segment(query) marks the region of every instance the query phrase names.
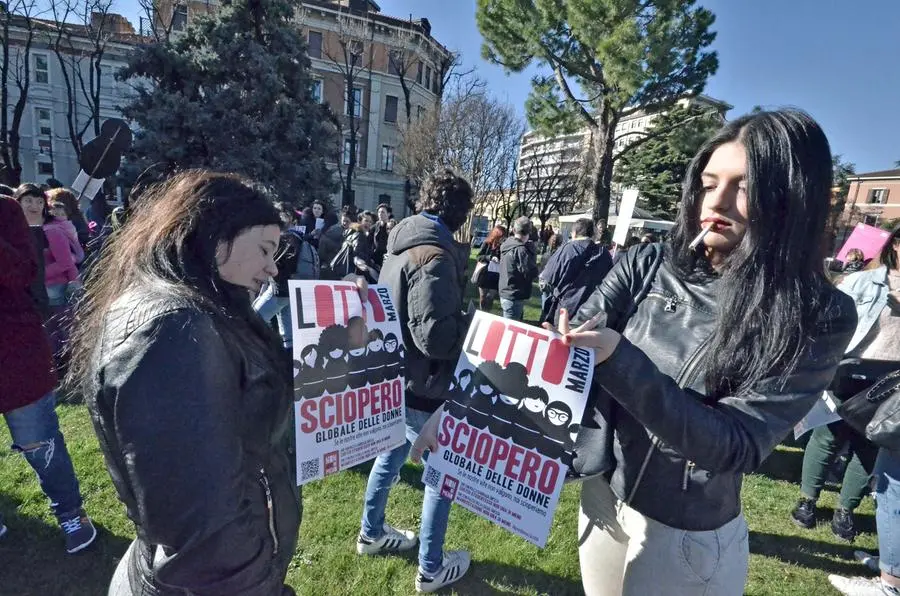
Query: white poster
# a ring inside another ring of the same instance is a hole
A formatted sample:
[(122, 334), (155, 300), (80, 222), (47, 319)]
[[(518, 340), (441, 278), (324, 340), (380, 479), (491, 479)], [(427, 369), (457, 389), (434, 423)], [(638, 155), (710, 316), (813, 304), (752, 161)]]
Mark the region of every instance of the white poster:
[(374, 285), (369, 287), (368, 300), (364, 309), (355, 284), (344, 282), (309, 281), (289, 281), (290, 303), (293, 324), (295, 415), (298, 484), (305, 484), (367, 461), (402, 444), (405, 440), (405, 410), (403, 369), (404, 351), (398, 315), (388, 287)]
[(560, 338), (542, 329), (507, 320), (480, 311), (475, 313), (456, 372), (450, 399), (444, 407), (439, 426), (437, 451), (429, 456), (423, 481), (460, 505), (541, 547), (545, 546), (564, 480), (589, 390), (594, 367), (593, 351), (564, 345)]
[(626, 189), (623, 193), (622, 200), (618, 210), (615, 228), (613, 238), (613, 242), (618, 246), (624, 245), (629, 236), (630, 230), (630, 226), (638, 197), (638, 189)]

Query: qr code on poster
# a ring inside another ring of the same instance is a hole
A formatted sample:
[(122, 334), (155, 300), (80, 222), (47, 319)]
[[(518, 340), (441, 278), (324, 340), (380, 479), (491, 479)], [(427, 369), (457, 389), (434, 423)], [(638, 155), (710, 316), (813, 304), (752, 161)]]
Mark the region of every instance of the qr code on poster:
[(441, 472), (429, 466), (426, 467), (423, 480), (424, 484), (433, 488), (436, 489), (438, 488), (441, 476)]
[(319, 476), (320, 463), (318, 458), (301, 462), (301, 481), (313, 479)]

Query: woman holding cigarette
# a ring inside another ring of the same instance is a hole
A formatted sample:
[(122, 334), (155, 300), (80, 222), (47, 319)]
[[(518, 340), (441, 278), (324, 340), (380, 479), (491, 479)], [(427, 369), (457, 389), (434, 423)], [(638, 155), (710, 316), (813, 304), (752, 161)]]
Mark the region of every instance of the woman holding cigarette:
[[(827, 282), (820, 256), (831, 190), (831, 151), (822, 129), (804, 112), (784, 110), (752, 114), (729, 123), (698, 152), (686, 175), (681, 210), (669, 243), (634, 247), (615, 266), (570, 323), (562, 312), (558, 330), (569, 344), (595, 349), (597, 363), (591, 398), (576, 449), (576, 463), (593, 450), (587, 460), (606, 464), (579, 471), (595, 475), (583, 483), (579, 521), (581, 573), (587, 596), (631, 596), (664, 593), (669, 596), (742, 595), (748, 568), (748, 529), (740, 509), (742, 475), (755, 470), (815, 402), (829, 383), (855, 328), (854, 302)], [(592, 433), (597, 426), (612, 427), (613, 433)]]
[[(574, 330), (561, 316), (560, 331), (572, 345), (595, 348), (595, 416), (614, 425), (613, 469), (584, 482), (579, 523), (581, 571), (587, 595), (656, 594), (664, 585), (667, 595), (742, 595), (748, 567), (748, 530), (741, 511), (740, 492), (743, 474), (754, 471), (805, 414), (829, 384), (856, 326), (854, 302), (826, 281), (820, 255), (832, 184), (830, 147), (822, 130), (807, 114), (792, 109), (753, 114), (731, 122), (705, 144), (691, 164), (684, 185), (682, 206), (670, 243), (662, 246), (657, 271), (650, 277), (657, 251), (647, 246), (630, 251), (573, 319)], [(650, 283), (646, 297), (635, 305), (636, 289)]]

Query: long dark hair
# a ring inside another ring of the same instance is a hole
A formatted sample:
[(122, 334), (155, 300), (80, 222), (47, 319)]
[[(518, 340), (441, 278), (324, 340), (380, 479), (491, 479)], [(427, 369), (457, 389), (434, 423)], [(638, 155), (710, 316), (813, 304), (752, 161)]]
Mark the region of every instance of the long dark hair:
[(684, 184), (682, 204), (671, 238), (675, 268), (687, 279), (714, 275), (704, 255), (688, 246), (700, 229), (700, 211), (703, 199), (702, 173), (714, 150), (726, 143), (739, 142), (747, 154), (747, 194), (749, 221), (745, 236), (725, 260), (721, 272), (718, 322), (708, 354), (705, 383), (711, 399), (746, 391), (768, 376), (779, 376), (782, 384), (795, 367), (820, 313), (825, 280), (823, 262), (824, 236), (832, 183), (831, 151), (823, 130), (807, 113), (790, 109), (750, 114), (729, 123), (703, 146), (690, 165)]
[(270, 198), (261, 188), (235, 175), (190, 169), (150, 188), (137, 200), (133, 213), (123, 227), (113, 235), (85, 284), (85, 298), (79, 306), (73, 337), (73, 355), (68, 382), (75, 387), (89, 388), (93, 351), (102, 333), (106, 316), (115, 300), (134, 287), (139, 286), (176, 298), (228, 322), (220, 327), (248, 339), (255, 337), (273, 364), (280, 366), (283, 356), (279, 338), (252, 310), (247, 290), (226, 282), (219, 276), (216, 255), (220, 242), (228, 247), (241, 232), (255, 226), (280, 225), (279, 215)]

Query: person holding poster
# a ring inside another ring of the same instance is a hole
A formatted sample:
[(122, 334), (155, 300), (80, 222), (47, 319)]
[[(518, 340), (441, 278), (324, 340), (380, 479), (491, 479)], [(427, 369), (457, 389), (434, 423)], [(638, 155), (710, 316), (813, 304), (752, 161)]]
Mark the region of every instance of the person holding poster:
[[(420, 192), (420, 213), (400, 221), (390, 235), (379, 283), (389, 287), (397, 304), (405, 349), (406, 429), (407, 442), (378, 457), (369, 475), (357, 548), (359, 554), (368, 555), (408, 550), (416, 546), (415, 532), (396, 529), (385, 523), (385, 511), (390, 491), (423, 424), (449, 397), (455, 368), (469, 324), (469, 316), (462, 310), (469, 247), (454, 241), (453, 234), (463, 226), (473, 205), (473, 191), (467, 181), (448, 170), (432, 176), (425, 181)], [(419, 551), (419, 569), (415, 583), (416, 591), (431, 592), (459, 580), (468, 570), (470, 559), (467, 551), (442, 552), (452, 502), (427, 485), (424, 492)], [(398, 352), (396, 338), (385, 336), (384, 348), (388, 359)]]
[[(854, 302), (825, 280), (820, 253), (831, 194), (831, 153), (825, 134), (810, 116), (794, 109), (751, 114), (729, 123), (700, 149), (686, 176), (681, 210), (669, 244), (651, 244), (626, 254), (573, 319), (574, 329), (561, 317), (559, 330), (572, 345), (596, 349), (594, 417), (613, 421), (615, 446), (600, 443), (586, 447), (612, 450), (612, 469), (583, 483), (579, 524), (582, 579), (587, 595), (656, 594), (663, 584), (668, 595), (742, 595), (748, 567), (748, 530), (741, 511), (740, 491), (743, 474), (755, 470), (820, 396), (830, 382), (856, 326)], [(578, 443), (592, 435), (583, 430)]]
[[(590, 401), (576, 443), (576, 471), (588, 477), (582, 487), (579, 537), (582, 580), (587, 596), (666, 594), (672, 596), (742, 595), (749, 566), (748, 530), (741, 511), (740, 492), (743, 474), (755, 470), (820, 396), (832, 377), (857, 324), (853, 301), (826, 282), (819, 253), (830, 203), (831, 151), (823, 131), (810, 116), (794, 109), (754, 113), (729, 123), (703, 146), (688, 169), (681, 208), (670, 242), (634, 249), (623, 257), (572, 320), (561, 312), (558, 331), (569, 345), (593, 349), (596, 363)], [(431, 434), (421, 443), (432, 446), (437, 439)]]
[(70, 381), (85, 395), (103, 455), (119, 497), (136, 526), (137, 536), (117, 567), (108, 593), (117, 596), (136, 594), (294, 594), (283, 582), (296, 544), (301, 514), (289, 449), (292, 397), (289, 361), (278, 336), (252, 310), (251, 295), (278, 272), (274, 261), (281, 231), (279, 215), (268, 196), (254, 184), (234, 175), (191, 169), (143, 193), (122, 233), (113, 236), (88, 284), (77, 323)]

